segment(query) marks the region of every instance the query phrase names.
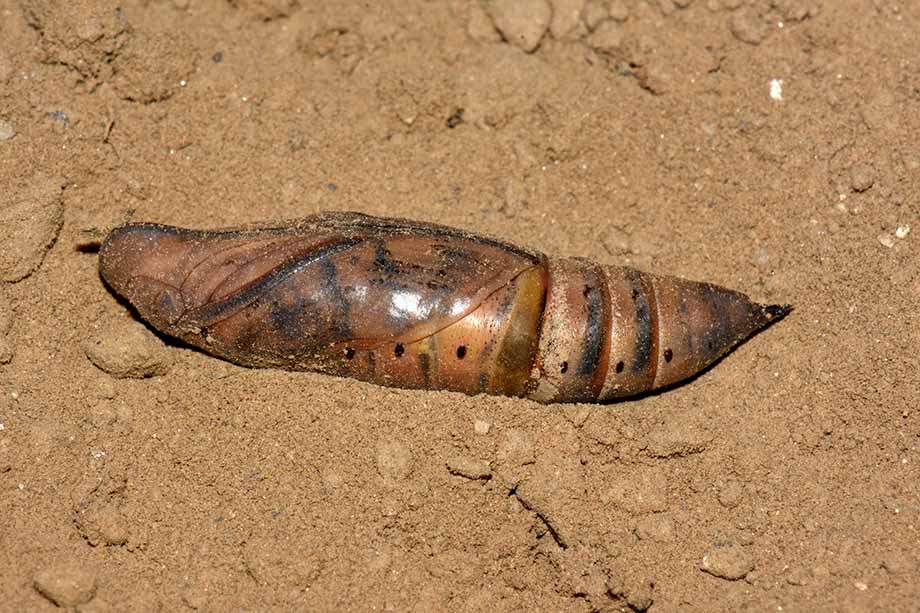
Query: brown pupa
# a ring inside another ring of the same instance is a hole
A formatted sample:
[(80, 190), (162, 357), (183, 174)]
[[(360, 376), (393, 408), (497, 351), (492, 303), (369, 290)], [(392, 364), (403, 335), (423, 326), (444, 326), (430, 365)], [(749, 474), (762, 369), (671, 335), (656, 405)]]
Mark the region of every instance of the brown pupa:
[(712, 285), (574, 258), (553, 258), (476, 234), (437, 225), (351, 213), (324, 213), (279, 226), (205, 231), (133, 222), (113, 230), (104, 240), (100, 253), (100, 272), (107, 283), (131, 303), (151, 326), (219, 357), (247, 366), (314, 371), (391, 386), (529, 397), (540, 402), (600, 402), (661, 388), (695, 375), (759, 329), (789, 313), (789, 305), (758, 305), (739, 292)]

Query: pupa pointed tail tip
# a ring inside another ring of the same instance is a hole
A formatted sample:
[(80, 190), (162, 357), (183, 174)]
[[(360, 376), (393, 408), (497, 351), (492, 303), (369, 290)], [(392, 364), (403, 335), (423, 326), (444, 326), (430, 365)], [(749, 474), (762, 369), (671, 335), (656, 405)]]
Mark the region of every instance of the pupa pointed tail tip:
[(762, 305), (763, 325), (768, 325), (780, 320), (793, 311), (794, 307), (790, 304), (774, 304), (770, 305)]

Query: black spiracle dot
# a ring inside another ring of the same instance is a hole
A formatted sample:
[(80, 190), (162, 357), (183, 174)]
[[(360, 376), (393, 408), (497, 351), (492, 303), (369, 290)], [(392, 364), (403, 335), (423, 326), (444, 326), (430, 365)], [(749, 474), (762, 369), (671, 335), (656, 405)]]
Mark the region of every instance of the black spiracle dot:
[(456, 355), (458, 359), (464, 359), (466, 355), (467, 351), (466, 346), (464, 345), (459, 345), (456, 351)]
[(206, 328), (201, 328), (200, 333), (201, 337), (204, 339), (208, 339), (209, 337), (209, 330)]
[(622, 373), (625, 367), (625, 365), (623, 361), (618, 361), (615, 367), (616, 373)]
[(568, 363), (567, 361), (563, 361), (560, 370), (563, 375), (567, 372), (568, 368)]
[(670, 363), (671, 362), (673, 357), (673, 353), (672, 349), (669, 348), (664, 351), (664, 356), (666, 363)]
[(585, 285), (583, 291), (583, 297), (587, 298), (588, 296), (591, 292), (593, 288), (589, 285)]
[(404, 348), (403, 344), (400, 343), (395, 345), (394, 353), (395, 357), (399, 358), (403, 356), (405, 352), (405, 348)]
[(345, 357), (347, 360), (351, 360), (354, 358), (355, 354), (355, 350), (351, 347), (346, 347), (345, 352)]

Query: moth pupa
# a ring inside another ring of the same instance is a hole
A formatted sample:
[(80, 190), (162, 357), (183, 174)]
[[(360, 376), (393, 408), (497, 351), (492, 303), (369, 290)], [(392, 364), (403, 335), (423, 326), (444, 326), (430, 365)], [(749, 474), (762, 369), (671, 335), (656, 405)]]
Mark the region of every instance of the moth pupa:
[(194, 230), (149, 223), (130, 223), (110, 232), (100, 250), (100, 273), (111, 288), (128, 300), (151, 326), (218, 357), (246, 366), (313, 371), (397, 387), (521, 396), (541, 402), (603, 402), (666, 387), (697, 374), (755, 332), (789, 313), (789, 305), (762, 305), (735, 291), (714, 285), (573, 258), (557, 258), (469, 232), (431, 224), (350, 213), (325, 213), (274, 226), (218, 230)]

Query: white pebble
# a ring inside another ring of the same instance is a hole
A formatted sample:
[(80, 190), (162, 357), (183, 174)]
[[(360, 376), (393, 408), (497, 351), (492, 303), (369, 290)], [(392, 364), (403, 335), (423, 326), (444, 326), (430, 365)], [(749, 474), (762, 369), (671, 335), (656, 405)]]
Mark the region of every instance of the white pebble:
[(484, 435), (489, 434), (491, 427), (491, 423), (486, 421), (478, 419), (474, 421), (474, 430), (477, 434)]
[(897, 227), (895, 231), (895, 236), (899, 239), (904, 239), (909, 233), (911, 229), (909, 225), (905, 224)]
[(10, 139), (14, 137), (16, 133), (14, 126), (9, 122), (0, 119), (0, 141), (5, 141)]
[(770, 82), (770, 97), (775, 100), (782, 101), (782, 93), (783, 79), (772, 79)]
[(878, 236), (878, 240), (880, 244), (887, 248), (892, 248), (894, 245), (894, 241), (892, 237), (888, 234), (882, 234)]

